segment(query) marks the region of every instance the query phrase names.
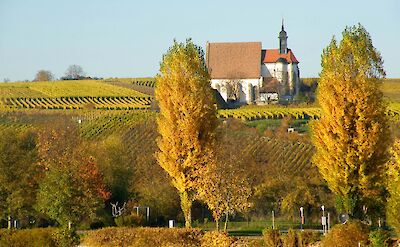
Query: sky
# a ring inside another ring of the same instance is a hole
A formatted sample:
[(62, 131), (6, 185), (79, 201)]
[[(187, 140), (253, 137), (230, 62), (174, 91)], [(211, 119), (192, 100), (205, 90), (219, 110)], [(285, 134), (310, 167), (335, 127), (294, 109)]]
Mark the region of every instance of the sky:
[(68, 66), (72, 64), (80, 65), (87, 75), (94, 77), (142, 77), (153, 76), (157, 74), (162, 56), (172, 44), (174, 39), (184, 42), (188, 37), (204, 48), (207, 41), (219, 42), (257, 41), (262, 42), (263, 49), (278, 48), (278, 35), (283, 17), (288, 37), (288, 44), (300, 62), (301, 77), (317, 77), (321, 69), (320, 63), (322, 51), (334, 36), (339, 40), (345, 27), (361, 23), (370, 34), (375, 48), (381, 52), (388, 78), (400, 78), (400, 0), (337, 0), (333, 1), (313, 0), (288, 0), (284, 1), (258, 0), (203, 0), (199, 1), (181, 0), (156, 1), (112, 0), (0, 0), (0, 81), (8, 77), (11, 81), (32, 80), (40, 69), (50, 70), (57, 77), (63, 76)]

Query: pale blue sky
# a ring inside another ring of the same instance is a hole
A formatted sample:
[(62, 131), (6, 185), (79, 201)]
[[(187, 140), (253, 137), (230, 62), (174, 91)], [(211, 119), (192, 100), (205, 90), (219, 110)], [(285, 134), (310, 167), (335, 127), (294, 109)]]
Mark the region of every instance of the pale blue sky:
[(130, 77), (153, 76), (158, 72), (160, 59), (175, 38), (181, 42), (190, 36), (195, 43), (204, 47), (206, 42), (262, 41), (263, 48), (277, 48), (281, 19), (285, 18), (285, 28), (288, 34), (288, 45), (294, 52), (298, 59), (302, 77), (316, 77), (320, 71), (320, 56), (323, 48), (327, 46), (333, 35), (340, 38), (345, 25), (354, 25), (360, 22), (370, 33), (375, 47), (381, 52), (388, 77), (400, 78), (400, 1), (396, 0), (373, 1), (369, 0), (338, 0), (334, 1), (312, 0), (295, 1), (241, 0), (210, 0), (194, 1), (174, 0), (162, 1), (150, 0), (144, 1), (112, 0), (0, 0), (0, 81), (8, 77), (13, 81), (27, 79), (32, 80), (39, 69), (51, 70), (57, 77), (63, 76), (66, 69), (70, 64), (80, 64), (88, 75), (102, 77)]

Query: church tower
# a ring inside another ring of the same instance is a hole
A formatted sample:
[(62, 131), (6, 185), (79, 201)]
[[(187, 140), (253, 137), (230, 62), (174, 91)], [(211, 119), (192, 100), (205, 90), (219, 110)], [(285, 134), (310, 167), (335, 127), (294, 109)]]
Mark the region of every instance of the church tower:
[(282, 25), (281, 30), (279, 34), (279, 53), (282, 54), (287, 54), (287, 39), (288, 37), (286, 31), (285, 32), (284, 27), (283, 18), (282, 21)]

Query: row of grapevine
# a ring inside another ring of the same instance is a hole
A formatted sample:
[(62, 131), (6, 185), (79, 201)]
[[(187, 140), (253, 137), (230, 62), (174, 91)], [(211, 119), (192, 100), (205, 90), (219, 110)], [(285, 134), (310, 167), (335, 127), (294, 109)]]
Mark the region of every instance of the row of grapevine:
[(5, 107), (14, 108), (26, 108), (49, 109), (108, 109), (112, 110), (135, 109), (146, 109), (150, 107), (151, 101), (151, 97), (118, 97), (114, 96), (110, 97), (92, 97), (88, 96), (86, 97), (70, 97), (48, 98), (5, 98), (1, 100), (1, 104)]
[(154, 88), (156, 84), (156, 82), (154, 81), (145, 81), (133, 80), (132, 83), (133, 84), (141, 86), (151, 87)]
[(319, 118), (320, 114), (320, 108), (283, 108), (279, 107), (275, 108), (263, 108), (243, 108), (235, 109), (219, 110), (218, 113), (219, 117), (224, 118), (230, 118), (230, 117), (244, 120), (248, 121), (264, 119), (280, 119), (286, 117), (290, 117), (296, 119), (315, 119)]
[(98, 112), (95, 116), (94, 114), (86, 115), (88, 114), (75, 116), (74, 119), (80, 126), (81, 135), (85, 138), (90, 139), (96, 139), (108, 136), (113, 134), (122, 135), (139, 124), (149, 119), (154, 119), (154, 113), (147, 111), (117, 111), (108, 113), (102, 112)]
[(282, 170), (282, 172), (294, 174), (298, 172), (304, 171), (311, 168), (311, 159), (314, 153), (314, 147), (309, 143), (287, 140), (265, 137), (260, 137), (255, 139), (253, 143), (246, 148), (245, 152), (250, 152), (257, 156), (261, 156), (266, 157), (267, 163), (275, 166)]
[[(321, 114), (321, 109), (316, 107), (308, 107), (288, 108), (278, 107), (274, 108), (268, 107), (260, 107), (256, 108), (241, 108), (235, 109), (219, 110), (218, 114), (220, 118), (234, 118), (249, 121), (265, 119), (280, 119), (285, 117), (289, 117), (295, 119), (318, 119)], [(390, 104), (387, 111), (387, 115), (391, 117), (400, 117), (400, 106), (399, 102), (394, 104)]]
[(20, 131), (24, 131), (30, 128), (32, 128), (32, 126), (28, 124), (12, 123), (0, 123), (0, 133), (11, 129), (15, 130), (19, 132)]

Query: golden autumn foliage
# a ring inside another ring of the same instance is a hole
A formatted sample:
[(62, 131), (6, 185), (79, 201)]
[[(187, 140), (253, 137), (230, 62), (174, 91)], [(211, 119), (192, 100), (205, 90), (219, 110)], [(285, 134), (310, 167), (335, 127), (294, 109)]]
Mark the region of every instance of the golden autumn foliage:
[(322, 115), (319, 121), (313, 122), (313, 142), (316, 148), (316, 153), (313, 160), (331, 190), (338, 198), (338, 210), (346, 212), (355, 217), (361, 217), (363, 205), (372, 208), (383, 203), (382, 195), (384, 189), (382, 177), (385, 173), (385, 163), (388, 157), (389, 135), (388, 120), (385, 114), (386, 105), (383, 101), (380, 86), (385, 75), (382, 59), (379, 52), (374, 48), (369, 33), (360, 25), (354, 27), (348, 27), (344, 30), (342, 39), (339, 44), (334, 38), (328, 47), (322, 53), (322, 66), (317, 97), (322, 110)]
[(242, 139), (237, 138), (233, 133), (229, 133), (235, 127), (235, 123), (230, 123), (233, 121), (224, 121), (220, 129), (222, 132), (218, 137), (218, 146), (216, 146), (215, 161), (207, 166), (203, 174), (198, 191), (198, 198), (207, 204), (216, 223), (216, 230), (219, 230), (219, 222), (223, 215), (225, 218), (224, 231), (227, 231), (227, 224), (229, 216), (241, 212), (246, 212), (251, 207), (250, 198), (252, 195), (252, 181), (254, 178), (251, 168), (254, 164), (253, 157), (246, 149)]
[(156, 156), (159, 164), (171, 177), (172, 183), (179, 193), (181, 201), (181, 207), (185, 217), (185, 224), (188, 228), (191, 224), (191, 207), (196, 191), (196, 183), (202, 170), (212, 159), (213, 154), (214, 132), (217, 122), (213, 96), (210, 84), (210, 78), (205, 63), (203, 52), (191, 40), (187, 40), (186, 44), (175, 42), (164, 56), (160, 67), (160, 71), (156, 78), (157, 84), (155, 95), (159, 103), (160, 111), (158, 119), (158, 129), (160, 136), (157, 142), (159, 149)]
[(388, 168), (387, 172), (388, 176), (388, 191), (390, 195), (387, 201), (387, 218), (388, 222), (396, 231), (396, 232), (400, 233), (400, 216), (399, 218), (400, 212), (400, 140), (396, 140), (391, 150), (393, 158), (393, 160), (388, 163)]

